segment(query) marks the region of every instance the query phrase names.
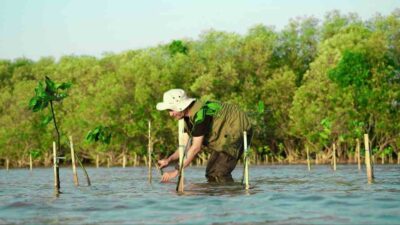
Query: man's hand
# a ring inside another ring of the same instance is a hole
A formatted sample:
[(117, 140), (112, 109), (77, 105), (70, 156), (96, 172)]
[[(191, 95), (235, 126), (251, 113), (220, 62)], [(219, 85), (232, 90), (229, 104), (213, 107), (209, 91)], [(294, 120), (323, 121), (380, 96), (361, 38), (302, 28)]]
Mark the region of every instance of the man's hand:
[(178, 176), (179, 172), (178, 170), (174, 170), (174, 171), (165, 172), (162, 177), (161, 182), (163, 182), (164, 183), (169, 181), (169, 180), (174, 178)]
[(163, 160), (159, 160), (158, 163), (160, 169), (164, 168), (164, 167), (168, 166), (169, 162), (169, 160), (167, 159), (161, 159)]

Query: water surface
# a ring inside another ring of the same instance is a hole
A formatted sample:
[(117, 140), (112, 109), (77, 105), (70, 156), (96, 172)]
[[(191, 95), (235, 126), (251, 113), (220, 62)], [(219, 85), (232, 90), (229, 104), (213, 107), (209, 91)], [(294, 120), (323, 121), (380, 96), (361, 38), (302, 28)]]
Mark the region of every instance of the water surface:
[[(269, 165), (267, 166), (251, 166), (250, 175), (251, 189), (246, 191), (239, 182), (224, 185), (208, 184), (204, 176), (205, 167), (192, 167), (185, 170), (186, 179), (185, 194), (179, 194), (175, 192), (176, 183), (159, 184), (159, 174), (154, 169), (152, 185), (147, 182), (147, 167), (127, 168), (87, 168), (92, 181), (92, 186), (88, 187), (82, 173), (79, 174), (81, 186), (77, 187), (73, 185), (71, 168), (60, 168), (61, 186), (62, 193), (58, 198), (53, 195), (53, 170), (49, 168), (36, 169), (32, 172), (26, 169), (0, 170), (0, 224), (400, 224), (400, 165), (375, 165), (375, 178), (374, 184), (368, 184), (365, 172), (359, 172), (356, 165), (339, 165), (336, 173), (326, 165), (314, 166), (310, 173), (305, 165)], [(243, 166), (238, 166), (233, 175), (240, 182)]]

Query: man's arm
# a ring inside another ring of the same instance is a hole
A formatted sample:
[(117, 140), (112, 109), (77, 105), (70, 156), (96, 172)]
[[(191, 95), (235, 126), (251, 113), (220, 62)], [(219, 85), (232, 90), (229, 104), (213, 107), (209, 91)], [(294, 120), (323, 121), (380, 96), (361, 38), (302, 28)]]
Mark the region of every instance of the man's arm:
[(204, 139), (204, 136), (200, 136), (196, 137), (193, 137), (192, 144), (188, 150), (186, 157), (186, 159), (184, 162), (184, 166), (185, 168), (191, 163), (194, 158), (198, 153), (201, 149), (202, 144)]
[[(187, 167), (191, 162), (199, 151), (201, 150), (201, 146), (204, 138), (204, 136), (201, 136), (197, 137), (193, 137), (192, 144), (188, 150), (186, 159), (184, 162), (184, 167)], [(174, 177), (178, 176), (179, 171), (176, 168), (175, 170), (168, 172), (164, 173), (162, 179), (161, 177), (161, 182), (167, 182), (171, 179), (176, 178)], [(179, 159), (179, 155), (178, 153), (178, 157)]]
[[(168, 166), (169, 163), (175, 161), (179, 159), (179, 147), (175, 152), (166, 159), (163, 159), (158, 161), (160, 168), (164, 168), (164, 167)], [(184, 133), (184, 139), (185, 147), (187, 144), (189, 139), (189, 135), (186, 133)]]

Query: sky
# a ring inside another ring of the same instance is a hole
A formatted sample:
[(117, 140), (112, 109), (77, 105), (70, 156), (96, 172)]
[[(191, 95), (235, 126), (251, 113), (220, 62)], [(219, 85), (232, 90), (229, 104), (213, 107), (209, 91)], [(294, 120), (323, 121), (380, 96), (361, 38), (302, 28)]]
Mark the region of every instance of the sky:
[(133, 0), (0, 0), (0, 59), (13, 59), (23, 57), (35, 60), (50, 56), (57, 59), (64, 55), (88, 55), (100, 57), (105, 53), (118, 53), (123, 51), (151, 47), (161, 44), (166, 44), (176, 39), (198, 39), (199, 35), (211, 29), (244, 34), (252, 27), (258, 24), (273, 26), (277, 30), (284, 28), (290, 20), (300, 17), (311, 16), (322, 20), (326, 13), (333, 10), (338, 10), (343, 14), (356, 13), (365, 21), (378, 13), (387, 17), (395, 8), (400, 8), (400, 0), (280, 0)]

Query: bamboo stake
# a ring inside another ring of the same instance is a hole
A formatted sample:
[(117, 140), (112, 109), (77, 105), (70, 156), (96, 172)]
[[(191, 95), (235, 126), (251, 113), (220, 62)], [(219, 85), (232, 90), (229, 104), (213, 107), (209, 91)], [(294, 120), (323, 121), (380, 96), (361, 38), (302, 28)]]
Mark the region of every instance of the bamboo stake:
[(336, 145), (337, 144), (333, 143), (333, 170), (336, 171)]
[(397, 164), (400, 164), (400, 150), (397, 154)]
[(107, 159), (107, 168), (110, 168), (110, 160), (108, 156)]
[(151, 130), (151, 122), (149, 119), (148, 124), (148, 180), (150, 184), (152, 181), (152, 150)]
[(312, 170), (311, 169), (310, 160), (309, 152), (309, 148), (310, 147), (306, 146), (307, 159), (308, 171)]
[(57, 196), (60, 192), (60, 186), (59, 173), (59, 169), (57, 155), (56, 142), (53, 142), (53, 161), (54, 175), (54, 179), (55, 193)]
[(75, 158), (75, 154), (73, 145), (73, 141), (72, 136), (69, 136), (70, 145), (71, 153), (72, 168), (73, 174), (73, 179), (75, 186), (79, 186), (78, 176), (77, 174)]
[(29, 158), (30, 156), (29, 161), (30, 167), (30, 171), (34, 170), (33, 169), (33, 167), (32, 156), (30, 152)]
[(356, 148), (357, 156), (358, 170), (361, 171), (361, 163), (360, 148), (360, 142), (358, 138), (356, 140)]
[(249, 167), (248, 153), (247, 136), (247, 132), (245, 131), (243, 132), (244, 150), (244, 181), (245, 189), (248, 190), (249, 188), (249, 170), (248, 165)]
[(99, 168), (99, 156), (100, 155), (96, 154), (96, 168)]
[(369, 138), (368, 134), (364, 134), (364, 138), (365, 152), (365, 159), (367, 174), (368, 179), (368, 183), (369, 183), (373, 182), (374, 178), (373, 169), (373, 167), (371, 163), (370, 152), (369, 142)]
[(382, 165), (385, 164), (385, 156), (383, 152), (381, 155), (381, 163)]
[(6, 171), (9, 171), (9, 160), (10, 159), (6, 158)]
[(178, 127), (179, 145), (179, 166), (180, 170), (179, 173), (180, 175), (178, 180), (177, 191), (179, 192), (183, 192), (184, 190), (184, 168), (183, 164), (184, 162), (184, 151), (185, 151), (183, 135), (184, 131), (184, 120), (182, 119), (180, 119), (178, 123)]
[(137, 165), (137, 156), (136, 152), (134, 152), (133, 165), (135, 168)]
[(126, 166), (126, 155), (124, 151), (123, 155), (123, 159), (122, 166), (124, 169)]
[(91, 182), (88, 174), (87, 171), (83, 165), (81, 161), (77, 155), (76, 154), (76, 158), (80, 166), (83, 170), (89, 187), (90, 185), (91, 187)]

